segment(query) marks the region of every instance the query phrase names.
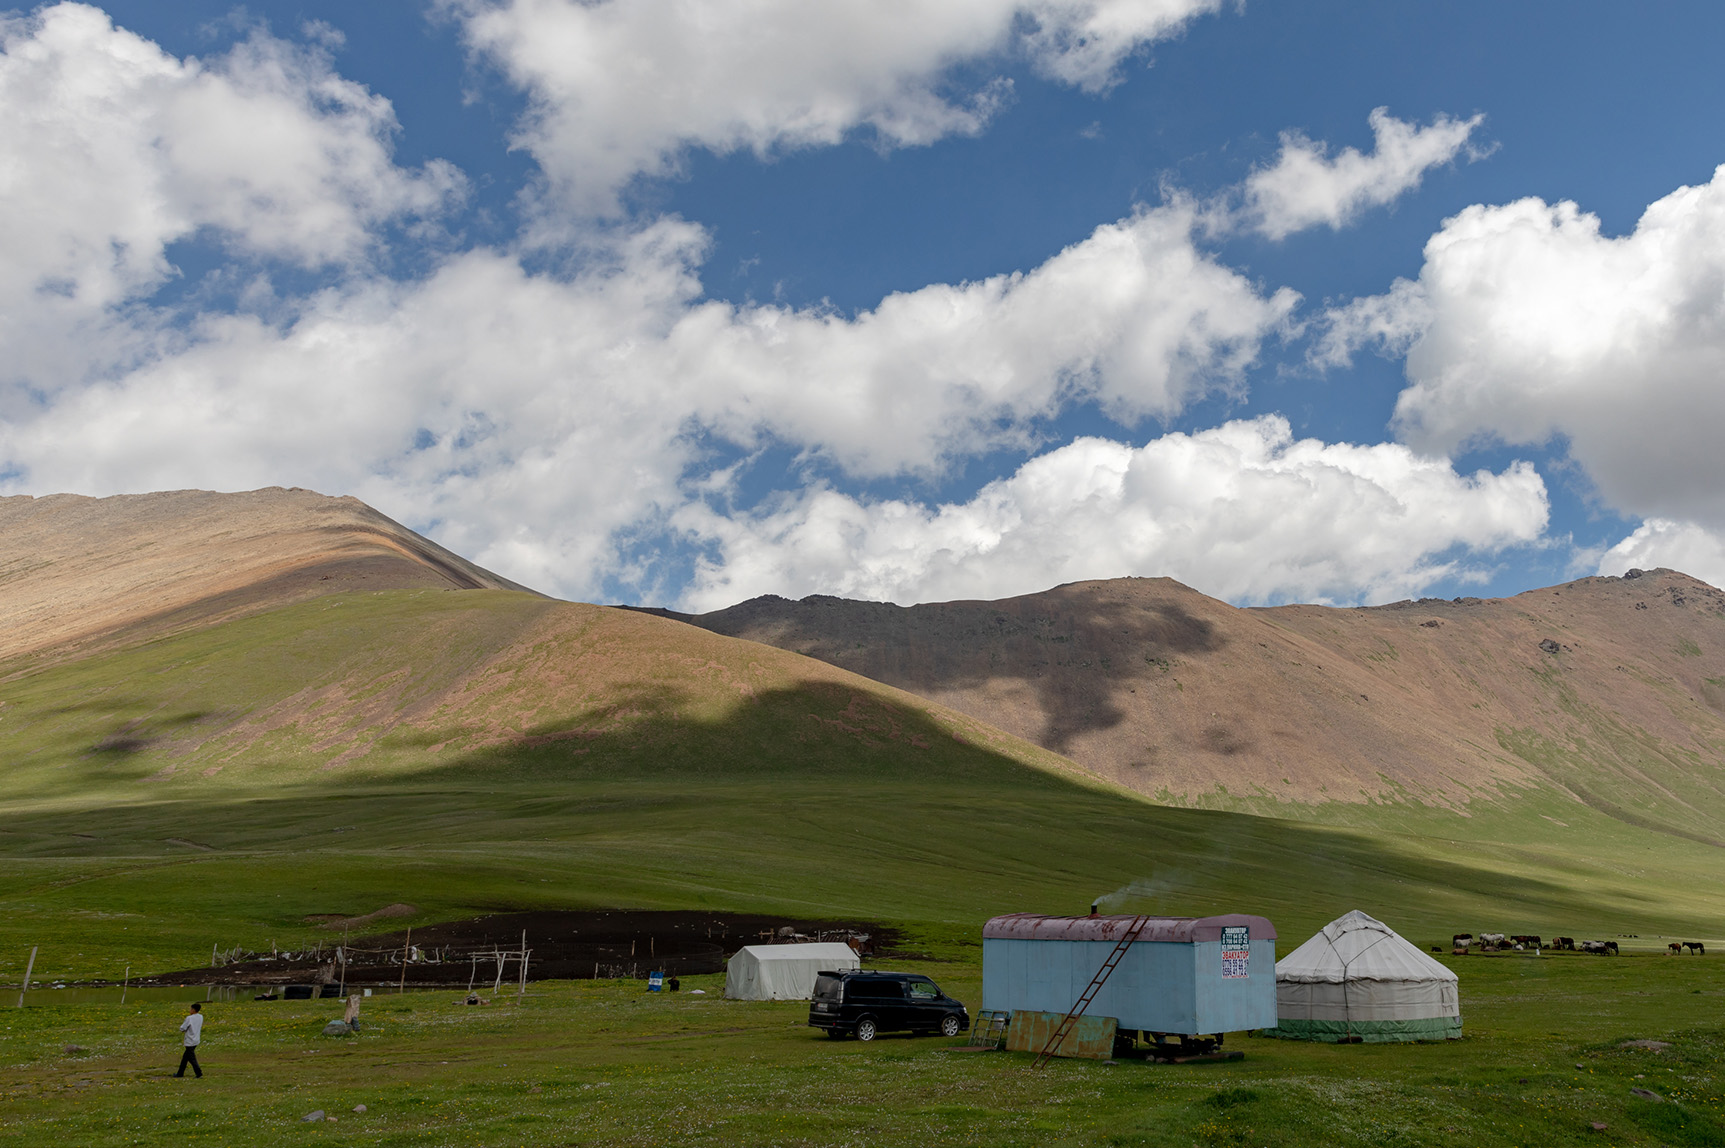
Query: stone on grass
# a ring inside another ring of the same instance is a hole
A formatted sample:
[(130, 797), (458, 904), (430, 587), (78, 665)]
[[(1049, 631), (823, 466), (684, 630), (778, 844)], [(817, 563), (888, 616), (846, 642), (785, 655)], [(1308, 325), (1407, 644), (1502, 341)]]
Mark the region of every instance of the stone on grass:
[(302, 1117), (302, 1122), (319, 1122), (323, 1121), (325, 1114), (324, 1110), (319, 1109), (311, 1112)]
[(1658, 1094), (1648, 1089), (1638, 1087), (1630, 1088), (1630, 1094), (1642, 1099), (1654, 1102), (1660, 1102), (1664, 1099)]
[(339, 1036), (352, 1035), (354, 1031), (353, 1027), (345, 1021), (330, 1021), (323, 1030), (323, 1034), (327, 1036)]
[(85, 1047), (73, 1044), (65, 1046), (64, 1053), (70, 1056), (82, 1055), (88, 1053), (89, 1049)]
[(363, 1113), (367, 1111), (367, 1107), (363, 1102), (355, 1106), (352, 1111), (356, 1113)]

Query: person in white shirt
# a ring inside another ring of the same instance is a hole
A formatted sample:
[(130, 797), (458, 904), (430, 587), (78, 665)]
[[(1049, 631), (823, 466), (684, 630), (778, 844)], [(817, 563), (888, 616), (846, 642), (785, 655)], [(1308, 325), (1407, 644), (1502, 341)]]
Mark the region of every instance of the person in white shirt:
[(203, 1074), (196, 1055), (197, 1049), (201, 1041), (201, 1031), (204, 1019), (201, 1013), (201, 1003), (194, 1002), (189, 1005), (189, 1012), (179, 1027), (184, 1036), (183, 1040), (184, 1050), (176, 1077), (183, 1077), (188, 1064), (193, 1069), (196, 1077), (201, 1078)]

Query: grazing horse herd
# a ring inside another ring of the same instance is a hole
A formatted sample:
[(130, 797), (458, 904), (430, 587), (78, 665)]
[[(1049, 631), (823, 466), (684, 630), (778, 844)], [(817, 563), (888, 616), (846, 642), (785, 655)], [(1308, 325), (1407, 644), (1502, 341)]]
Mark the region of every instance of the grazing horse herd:
[[(1563, 950), (1618, 955), (1619, 947), (1617, 941), (1577, 940), (1570, 937), (1553, 937), (1543, 944), (1540, 935), (1507, 935), (1496, 933), (1483, 933), (1476, 937), (1470, 933), (1455, 934), (1452, 939), (1452, 954), (1466, 955), (1472, 952), (1491, 952), (1503, 950)], [(1705, 945), (1701, 942), (1670, 942), (1667, 947), (1669, 955), (1680, 955), (1686, 951), (1695, 955), (1705, 955)], [(1433, 951), (1440, 951), (1435, 945)]]

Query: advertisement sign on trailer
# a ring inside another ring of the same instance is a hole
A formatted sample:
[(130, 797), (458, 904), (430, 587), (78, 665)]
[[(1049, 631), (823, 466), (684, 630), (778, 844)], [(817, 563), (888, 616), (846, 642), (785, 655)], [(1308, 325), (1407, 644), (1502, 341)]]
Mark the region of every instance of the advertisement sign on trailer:
[(1242, 979), (1249, 977), (1250, 954), (1249, 928), (1244, 926), (1224, 927), (1221, 931), (1221, 974), (1223, 978)]

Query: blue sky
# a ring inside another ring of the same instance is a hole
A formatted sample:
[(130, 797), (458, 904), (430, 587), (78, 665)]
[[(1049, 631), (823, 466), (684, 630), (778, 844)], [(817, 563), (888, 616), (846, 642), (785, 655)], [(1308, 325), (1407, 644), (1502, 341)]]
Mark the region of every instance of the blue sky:
[(758, 593), (833, 593), (906, 602), (1022, 593), (1076, 578), (1166, 574), (1240, 604), (1510, 593), (1584, 574), (1664, 564), (1725, 581), (1725, 506), (1718, 439), (1725, 396), (1725, 81), (1711, 56), (1725, 35), (1718, 5), (1426, 6), (1164, 0), (964, 0), (942, 5), (644, 0), (463, 0), (439, 4), (57, 4), (8, 17), (0, 90), (13, 131), (0, 138), (8, 279), (0, 284), (0, 493), (297, 485), (358, 497), (505, 574), (568, 597), (710, 608)]

